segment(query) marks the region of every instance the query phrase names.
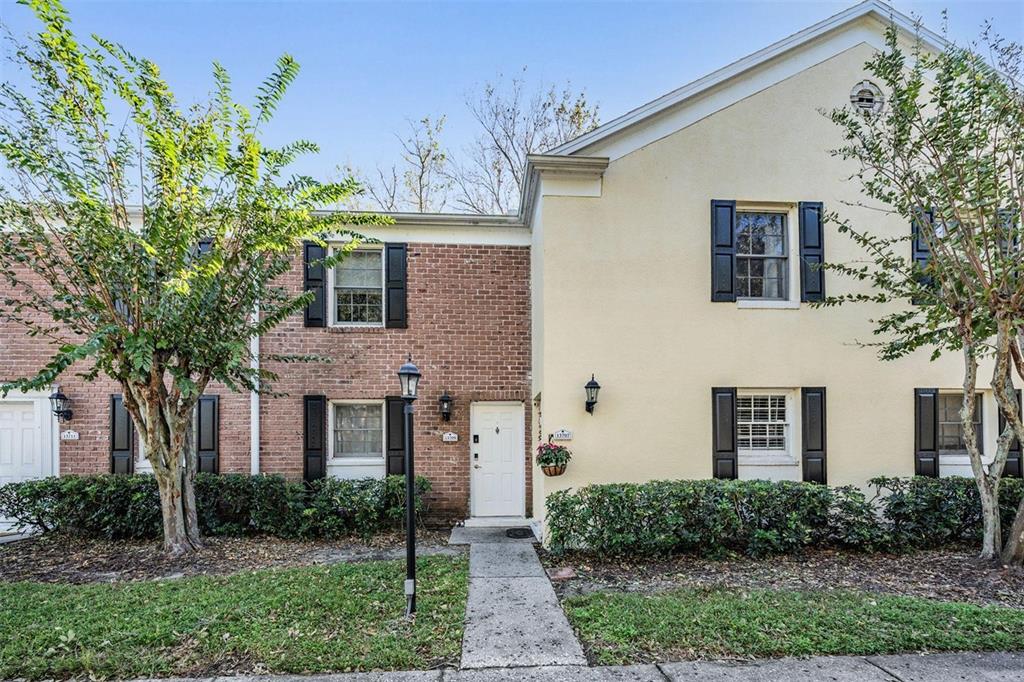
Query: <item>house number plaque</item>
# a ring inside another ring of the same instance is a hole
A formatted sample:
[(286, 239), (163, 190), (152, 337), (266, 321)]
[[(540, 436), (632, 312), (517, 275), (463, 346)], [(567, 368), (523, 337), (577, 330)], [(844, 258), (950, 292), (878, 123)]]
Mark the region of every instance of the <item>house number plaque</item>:
[(442, 434), (442, 442), (458, 442), (458, 434), (453, 432), (446, 432)]
[(569, 441), (573, 439), (573, 431), (566, 429), (561, 429), (554, 432), (551, 437), (551, 441)]

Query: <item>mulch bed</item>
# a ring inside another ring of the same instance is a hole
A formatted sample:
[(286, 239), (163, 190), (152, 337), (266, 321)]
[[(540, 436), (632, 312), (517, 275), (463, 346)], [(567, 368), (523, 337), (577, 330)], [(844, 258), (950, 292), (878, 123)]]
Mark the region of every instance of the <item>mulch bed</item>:
[[(758, 588), (801, 591), (814, 590), (853, 590), (876, 593), (922, 597), (945, 601), (1024, 608), (1024, 570), (1002, 568), (979, 564), (972, 549), (917, 551), (905, 555), (863, 554), (826, 550), (810, 551), (801, 556), (786, 556), (761, 559), (738, 558), (715, 560), (684, 556), (658, 561), (615, 561), (583, 556), (558, 557), (542, 552), (542, 560), (548, 569), (560, 598), (604, 590), (652, 593), (674, 588), (719, 586), (746, 589)], [(558, 573), (574, 576), (559, 580)]]
[[(198, 575), (222, 575), (267, 568), (280, 568), (355, 561), (386, 560), (404, 558), (404, 533), (396, 532), (377, 535), (365, 541), (357, 538), (332, 541), (295, 541), (266, 536), (234, 538), (222, 537), (205, 538), (202, 550), (192, 555), (172, 560), (162, 554), (160, 541), (114, 541), (92, 540), (59, 535), (47, 535), (0, 545), (0, 581), (23, 581), (65, 583), (109, 582), (135, 580), (170, 579)], [(449, 531), (417, 530), (418, 554), (462, 554), (465, 548), (447, 546)]]

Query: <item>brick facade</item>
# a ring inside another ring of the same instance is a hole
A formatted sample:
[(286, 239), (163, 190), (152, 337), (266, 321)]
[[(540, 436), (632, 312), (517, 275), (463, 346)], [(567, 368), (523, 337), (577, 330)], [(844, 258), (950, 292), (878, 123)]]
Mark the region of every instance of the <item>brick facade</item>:
[[(331, 358), (331, 363), (265, 365), (281, 377), (275, 387), (288, 396), (261, 399), (261, 469), (294, 477), (302, 477), (303, 394), (323, 394), (329, 400), (378, 399), (399, 394), (396, 370), (410, 353), (423, 374), (414, 425), (417, 472), (433, 481), (432, 510), (447, 517), (468, 517), (470, 476), (469, 430), (470, 404), (475, 401), (522, 401), (525, 413), (524, 457), (529, 457), (530, 379), (529, 247), (431, 244), (410, 244), (407, 251), (408, 329), (361, 328), (305, 328), (300, 317), (291, 318), (261, 340), (261, 354), (302, 353)], [(437, 401), (446, 389), (455, 401), (451, 421), (442, 421)], [(298, 255), (286, 285), (298, 293), (302, 286), (302, 262)], [(460, 435), (457, 443), (442, 443), (440, 434), (448, 430)], [(526, 464), (526, 500), (530, 501), (530, 462)]]
[[(423, 374), (414, 427), (417, 472), (432, 480), (431, 508), (437, 515), (453, 518), (468, 517), (470, 477), (470, 404), (475, 401), (516, 401), (524, 404), (524, 448), (527, 506), (531, 500), (530, 431), (530, 366), (529, 247), (432, 244), (408, 245), (408, 328), (305, 328), (301, 316), (294, 316), (261, 340), (261, 354), (312, 354), (331, 359), (330, 363), (264, 364), (281, 377), (274, 387), (288, 396), (260, 398), (260, 471), (302, 477), (302, 399), (304, 394), (324, 394), (329, 400), (378, 399), (398, 394), (397, 368), (410, 352)], [(63, 475), (109, 472), (110, 395), (121, 390), (105, 377), (88, 384), (69, 372), (59, 380), (63, 391), (73, 400), (74, 421), (62, 427), (79, 431), (80, 440), (60, 442), (60, 470)], [(213, 386), (206, 393), (220, 395), (220, 472), (250, 472), (250, 396)], [(19, 326), (0, 322), (0, 380), (30, 375), (49, 359), (50, 351), (45, 342), (27, 337)], [(302, 254), (298, 254), (284, 284), (297, 293), (302, 288)], [(450, 422), (442, 421), (437, 400), (446, 389), (456, 402)], [(460, 435), (457, 443), (442, 443), (440, 434), (450, 430)]]

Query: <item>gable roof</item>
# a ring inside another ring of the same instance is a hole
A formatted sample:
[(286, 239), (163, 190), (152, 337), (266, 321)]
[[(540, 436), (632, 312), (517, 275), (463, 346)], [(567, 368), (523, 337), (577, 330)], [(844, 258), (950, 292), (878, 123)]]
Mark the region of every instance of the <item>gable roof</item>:
[[(594, 130), (551, 150), (549, 155), (574, 155), (582, 152), (595, 153), (617, 158), (653, 140), (646, 136), (632, 143), (594, 150), (595, 146), (635, 129), (638, 125), (682, 107), (732, 80), (737, 79), (767, 65), (785, 54), (809, 47), (816, 41), (827, 40), (826, 36), (866, 19), (873, 19), (883, 26), (892, 23), (909, 34), (918, 35), (926, 46), (939, 51), (948, 45), (943, 37), (921, 26), (912, 19), (879, 0), (866, 0), (839, 13), (662, 96), (598, 127)], [(749, 89), (741, 89), (731, 97), (724, 97), (700, 113), (701, 118), (750, 94)], [(823, 56), (832, 56), (847, 48), (848, 44), (839, 43), (831, 48), (827, 45), (822, 46), (814, 57), (820, 61)], [(664, 128), (656, 133), (656, 139), (673, 130)]]

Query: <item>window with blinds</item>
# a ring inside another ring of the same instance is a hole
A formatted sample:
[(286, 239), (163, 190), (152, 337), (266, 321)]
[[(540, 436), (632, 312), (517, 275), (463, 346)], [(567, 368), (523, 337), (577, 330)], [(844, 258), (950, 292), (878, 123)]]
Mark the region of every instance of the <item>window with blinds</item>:
[(788, 452), (789, 424), (787, 417), (787, 402), (785, 394), (739, 394), (737, 398), (737, 442), (738, 450), (752, 452)]

